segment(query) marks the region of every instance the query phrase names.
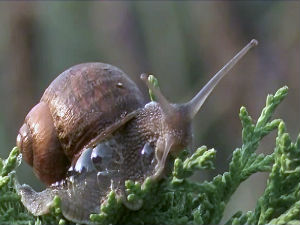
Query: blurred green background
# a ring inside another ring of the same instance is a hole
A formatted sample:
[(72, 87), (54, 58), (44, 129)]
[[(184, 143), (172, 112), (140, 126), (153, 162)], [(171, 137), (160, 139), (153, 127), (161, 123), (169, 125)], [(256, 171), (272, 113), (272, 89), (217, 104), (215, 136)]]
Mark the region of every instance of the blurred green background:
[[(164, 94), (173, 102), (183, 102), (188, 100), (239, 50), (253, 38), (259, 40), (259, 46), (252, 50), (230, 73), (218, 86), (207, 100), (194, 122), (195, 134), (195, 146), (204, 145), (217, 149), (216, 170), (205, 174), (201, 172), (196, 179), (205, 180), (226, 170), (233, 150), (241, 145), (241, 126), (238, 116), (240, 106), (245, 105), (252, 117), (256, 119), (265, 102), (266, 95), (285, 85), (289, 86), (289, 95), (279, 107), (275, 116), (285, 119), (289, 131), (294, 139), (299, 131), (300, 99), (300, 2), (286, 1), (243, 2), (231, 1), (220, 2), (216, 1), (163, 2), (157, 1), (91, 2), (23, 2), (0, 2), (0, 156), (5, 158), (14, 145), (17, 132), (29, 110), (38, 102), (44, 90), (54, 78), (67, 68), (78, 63), (93, 61), (105, 62), (120, 67), (136, 82), (147, 98), (147, 89), (139, 79), (141, 72), (153, 73), (158, 78)], [(225, 214), (225, 219), (238, 209), (246, 211), (254, 208), (257, 199), (264, 189), (266, 181), (266, 173), (254, 176), (240, 187), (232, 199)], [(30, 168), (23, 163), (18, 173), (20, 181), (32, 184), (36, 189), (41, 187)], [(258, 150), (269, 154), (273, 149), (275, 141), (275, 133), (265, 139)]]

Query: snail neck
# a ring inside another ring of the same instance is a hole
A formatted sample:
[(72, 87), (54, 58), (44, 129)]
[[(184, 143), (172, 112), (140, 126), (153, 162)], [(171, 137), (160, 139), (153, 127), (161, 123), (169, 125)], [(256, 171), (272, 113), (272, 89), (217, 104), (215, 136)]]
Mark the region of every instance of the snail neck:
[(142, 109), (141, 113), (138, 117), (141, 129), (146, 136), (156, 139), (160, 139), (164, 146), (158, 147), (158, 150), (164, 152), (167, 145), (171, 145), (170, 146), (169, 152), (173, 154), (176, 153), (189, 145), (192, 141), (192, 125), (191, 120), (186, 112), (186, 108), (184, 105), (176, 104), (170, 104), (167, 113), (165, 111), (161, 106), (161, 104), (156, 102), (150, 102)]
[[(143, 116), (139, 116), (138, 118), (140, 125), (139, 131), (143, 130), (143, 134), (147, 142), (155, 142), (155, 156), (157, 163), (154, 170), (152, 174), (152, 179), (159, 179), (164, 173), (167, 160), (169, 154), (175, 155), (188, 146), (192, 141), (192, 136), (191, 121), (186, 113), (186, 107), (179, 105), (174, 104), (170, 104), (168, 108), (168, 112), (166, 112), (164, 108), (162, 108), (160, 103), (154, 102), (149, 102), (142, 110)], [(145, 119), (143, 118), (145, 115)]]
[(164, 135), (161, 135), (165, 137), (165, 142), (169, 142), (171, 146), (170, 149), (170, 153), (172, 154), (176, 154), (180, 151), (181, 151), (185, 148), (192, 143), (192, 120), (189, 116), (186, 106), (183, 104), (170, 104), (171, 106), (171, 110), (166, 114), (167, 113), (162, 113), (162, 117), (164, 121)]

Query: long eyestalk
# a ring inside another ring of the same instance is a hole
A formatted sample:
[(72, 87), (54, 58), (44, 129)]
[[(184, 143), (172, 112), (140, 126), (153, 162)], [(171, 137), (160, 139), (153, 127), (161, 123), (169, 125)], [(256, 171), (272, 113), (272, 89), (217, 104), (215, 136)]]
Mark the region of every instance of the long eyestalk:
[(194, 117), (197, 113), (206, 99), (218, 83), (234, 66), (250, 49), (258, 44), (258, 40), (253, 39), (241, 50), (218, 72), (214, 75), (211, 79), (199, 92), (193, 99), (186, 104), (187, 110), (189, 114), (190, 119), (194, 118)]

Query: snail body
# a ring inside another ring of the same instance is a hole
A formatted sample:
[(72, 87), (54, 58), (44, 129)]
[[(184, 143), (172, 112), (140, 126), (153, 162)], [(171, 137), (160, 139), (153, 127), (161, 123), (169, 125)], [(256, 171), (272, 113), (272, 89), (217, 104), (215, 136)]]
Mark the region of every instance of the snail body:
[(113, 66), (101, 63), (87, 63), (74, 66), (59, 75), (46, 90), (39, 103), (27, 115), (17, 137), (17, 145), (20, 149), (24, 158), (33, 168), (37, 176), (49, 187), (42, 192), (37, 193), (27, 185), (23, 185), (18, 188), (22, 201), (26, 208), (35, 215), (41, 215), (48, 212), (50, 203), (56, 194), (62, 198), (62, 211), (65, 217), (75, 222), (82, 223), (90, 223), (89, 217), (90, 213), (99, 213), (101, 203), (105, 200), (108, 193), (113, 190), (124, 199), (124, 204), (135, 211), (140, 208), (142, 204), (132, 205), (127, 202), (124, 181), (129, 180), (143, 182), (147, 176), (155, 180), (160, 179), (163, 175), (168, 155), (172, 154), (176, 155), (179, 151), (190, 145), (192, 141), (192, 120), (208, 96), (216, 85), (248, 50), (258, 43), (253, 40), (245, 47), (211, 79), (197, 95), (189, 102), (182, 104), (170, 104), (158, 89), (150, 83), (147, 75), (143, 74), (141, 78), (155, 95), (157, 101), (145, 104), (146, 102), (138, 88), (123, 71)]

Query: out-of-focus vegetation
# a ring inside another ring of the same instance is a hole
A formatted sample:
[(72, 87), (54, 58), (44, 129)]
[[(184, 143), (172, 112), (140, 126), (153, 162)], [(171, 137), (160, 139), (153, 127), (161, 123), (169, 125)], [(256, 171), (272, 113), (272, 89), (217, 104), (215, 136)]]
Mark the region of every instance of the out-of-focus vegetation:
[[(240, 134), (241, 127), (237, 115), (240, 105), (246, 105), (251, 114), (257, 117), (265, 95), (286, 84), (290, 87), (289, 95), (277, 112), (287, 123), (292, 139), (299, 132), (300, 98), (300, 2), (267, 1), (241, 2), (230, 1), (150, 2), (126, 2), (33, 2), (0, 2), (0, 152), (2, 157), (8, 155), (7, 150), (14, 146), (17, 132), (29, 110), (38, 102), (44, 90), (57, 75), (72, 65), (83, 62), (94, 61), (106, 62), (121, 68), (137, 82), (147, 97), (147, 89), (139, 80), (139, 74), (145, 72), (154, 74), (159, 78), (161, 88), (171, 101), (182, 102), (192, 97), (221, 66), (252, 38), (259, 40), (259, 46), (245, 57), (226, 79), (222, 81), (206, 102), (195, 120), (195, 146), (204, 145), (218, 149), (216, 160), (216, 171), (212, 174), (201, 174), (203, 179), (225, 171), (234, 148), (241, 145)], [(231, 204), (232, 210), (227, 211), (228, 215), (239, 209), (251, 209), (264, 188), (266, 176), (259, 176), (245, 183), (237, 192), (235, 200)], [(32, 184), (37, 182), (29, 168), (21, 164), (20, 180)], [(275, 134), (262, 143), (259, 152), (270, 153), (274, 146)]]

